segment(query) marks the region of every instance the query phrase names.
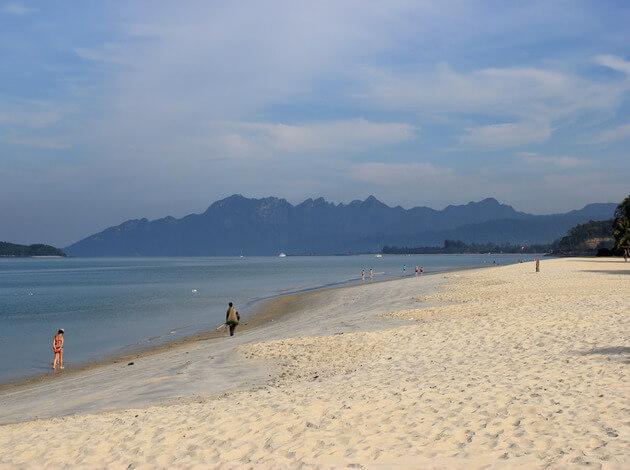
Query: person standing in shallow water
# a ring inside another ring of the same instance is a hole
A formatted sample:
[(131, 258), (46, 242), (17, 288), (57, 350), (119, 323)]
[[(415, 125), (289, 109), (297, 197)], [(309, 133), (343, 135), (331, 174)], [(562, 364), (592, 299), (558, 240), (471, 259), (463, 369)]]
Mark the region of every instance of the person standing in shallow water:
[(228, 325), (230, 333), (230, 336), (233, 336), (236, 327), (240, 321), (240, 316), (238, 312), (234, 307), (232, 302), (229, 302), (228, 309), (226, 313), (226, 325)]
[(60, 328), (53, 338), (52, 345), (52, 350), (54, 354), (54, 358), (52, 366), (53, 370), (55, 370), (58, 364), (60, 369), (64, 369), (63, 362), (64, 335), (64, 330)]

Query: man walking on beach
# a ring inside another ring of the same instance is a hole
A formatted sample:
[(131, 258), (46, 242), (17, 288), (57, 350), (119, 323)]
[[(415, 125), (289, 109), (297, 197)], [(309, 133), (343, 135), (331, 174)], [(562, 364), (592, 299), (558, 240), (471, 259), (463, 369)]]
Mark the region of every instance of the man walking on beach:
[(238, 312), (234, 307), (232, 302), (229, 302), (229, 307), (226, 313), (226, 325), (228, 325), (230, 333), (230, 337), (234, 335), (234, 331), (236, 327), (240, 321), (240, 316)]

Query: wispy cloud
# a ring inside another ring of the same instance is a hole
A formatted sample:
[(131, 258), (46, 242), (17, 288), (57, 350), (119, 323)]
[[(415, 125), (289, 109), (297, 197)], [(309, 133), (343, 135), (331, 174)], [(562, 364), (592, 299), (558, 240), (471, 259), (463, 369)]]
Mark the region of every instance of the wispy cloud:
[(235, 123), (234, 128), (241, 131), (244, 139), (264, 145), (273, 150), (289, 153), (333, 152), (351, 152), (376, 146), (390, 145), (410, 140), (416, 136), (417, 128), (409, 124), (404, 123), (380, 122), (373, 122), (362, 119), (352, 119), (295, 125), (275, 123)]
[(47, 127), (61, 121), (64, 115), (61, 110), (52, 105), (36, 103), (26, 103), (18, 104), (2, 103), (4, 109), (0, 111), (0, 127), (4, 126), (21, 127), (35, 129)]
[(550, 138), (552, 131), (551, 127), (548, 123), (528, 122), (521, 122), (519, 123), (506, 123), (489, 125), (470, 128), (466, 129), (466, 134), (460, 137), (460, 143), (470, 145), (493, 149), (516, 147), (534, 143), (540, 143), (545, 141)]
[[(434, 68), (419, 70), (415, 72), (392, 70), (372, 69), (369, 84), (361, 97), (386, 110), (402, 109), (414, 112), (444, 116), (448, 118), (491, 117), (501, 121), (491, 125), (469, 126), (464, 135), (460, 138), (461, 142), (482, 146), (508, 146), (542, 142), (550, 137), (553, 129), (570, 126), (577, 116), (595, 112), (612, 112), (619, 106), (625, 93), (630, 90), (630, 82), (626, 80), (603, 82), (553, 68), (513, 67), (504, 68), (498, 67), (461, 72), (444, 63)], [(622, 62), (615, 62), (616, 67), (624, 66)]]
[(590, 164), (590, 161), (585, 159), (569, 156), (553, 156), (543, 155), (533, 152), (519, 152), (514, 154), (520, 159), (530, 164), (539, 165), (551, 166), (565, 169), (578, 167)]
[(80, 58), (91, 61), (118, 64), (128, 63), (128, 45), (127, 47), (119, 43), (107, 43), (97, 47), (77, 47), (73, 50)]
[[(627, 108), (630, 95), (628, 9), (588, 0), (571, 9), (561, 2), (504, 2), (501, 7), (480, 0), (445, 2), (378, 0), (230, 2), (222, 4), (200, 0), (181, 2), (75, 2), (70, 16), (55, 3), (24, 0), (0, 0), (0, 19), (4, 20), (0, 54), (10, 65), (0, 75), (0, 165), (5, 170), (20, 169), (19, 177), (5, 178), (0, 185), (0, 213), (12, 215), (25, 206), (41, 208), (32, 221), (45, 220), (53, 206), (72, 208), (77, 236), (127, 217), (185, 213), (239, 188), (256, 195), (276, 194), (293, 199), (318, 194), (348, 201), (374, 186), (393, 203), (441, 205), (490, 195), (521, 204), (522, 209), (559, 210), (596, 199), (617, 199), (621, 184), (597, 186), (600, 194), (570, 185), (543, 185), (543, 175), (566, 173), (585, 183), (597, 165), (575, 161), (587, 136), (599, 143), (597, 168), (617, 176), (630, 170), (626, 156), (606, 144), (627, 139)], [(19, 228), (26, 239), (38, 233), (67, 232), (57, 218), (37, 233), (37, 223)], [(530, 181), (507, 171), (506, 167), (520, 163)], [(59, 168), (72, 169), (73, 191), (58, 183), (71, 180)], [(76, 194), (84, 194), (84, 211), (77, 210)], [(611, 127), (592, 136), (604, 121)], [(514, 151), (539, 151), (515, 157)]]
[(210, 122), (205, 126), (200, 134), (181, 136), (172, 146), (174, 153), (179, 148), (193, 148), (202, 156), (198, 159), (209, 161), (219, 161), (236, 160), (250, 164), (254, 162), (281, 158), (287, 160), (297, 161), (314, 156), (332, 158), (348, 158), (381, 148), (387, 148), (412, 141), (417, 137), (420, 128), (404, 122), (375, 122), (360, 118), (355, 119), (323, 121), (298, 124), (289, 124), (270, 122)]
[(30, 147), (53, 150), (61, 150), (68, 149), (72, 147), (69, 143), (60, 138), (54, 137), (24, 137), (6, 136), (4, 137), (0, 137), (0, 142), (11, 145)]
[(0, 12), (11, 15), (15, 15), (20, 16), (29, 14), (34, 12), (38, 10), (31, 7), (27, 6), (22, 3), (16, 2), (8, 2), (0, 6)]
[(411, 73), (393, 70), (372, 70), (371, 83), (365, 93), (365, 97), (386, 108), (422, 109), (446, 113), (475, 113), (506, 114), (530, 117), (537, 111), (545, 111), (554, 116), (579, 109), (606, 106), (613, 102), (611, 95), (618, 96), (620, 90), (614, 87), (610, 90), (606, 85), (565, 72), (539, 68), (489, 68), (460, 73), (445, 63), (434, 68)]
[(435, 184), (439, 178), (442, 183), (445, 177), (451, 177), (453, 173), (451, 169), (436, 166), (430, 163), (424, 162), (398, 163), (373, 162), (355, 165), (351, 171), (353, 178), (357, 180), (379, 186), (403, 185), (423, 183)]
[(595, 136), (594, 141), (595, 143), (604, 144), (610, 144), (619, 141), (625, 140), (630, 138), (630, 122), (629, 124), (625, 124), (601, 131)]
[(601, 65), (620, 72), (630, 75), (630, 61), (625, 60), (620, 57), (612, 55), (599, 55), (594, 58), (596, 62)]

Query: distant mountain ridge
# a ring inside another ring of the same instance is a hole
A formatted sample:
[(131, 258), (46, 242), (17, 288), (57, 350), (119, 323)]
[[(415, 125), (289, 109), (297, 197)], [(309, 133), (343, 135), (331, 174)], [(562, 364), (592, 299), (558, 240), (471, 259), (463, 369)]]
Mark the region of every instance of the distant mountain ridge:
[(237, 255), (242, 252), (248, 255), (273, 255), (282, 251), (291, 254), (329, 254), (375, 252), (382, 245), (413, 246), (441, 245), (446, 238), (472, 243), (550, 243), (578, 223), (611, 218), (617, 204), (590, 204), (581, 209), (555, 215), (534, 215), (521, 212), (492, 198), (461, 205), (450, 205), (440, 211), (426, 207), (405, 208), (388, 206), (373, 196), (345, 204), (334, 204), (320, 197), (294, 205), (283, 199), (272, 197), (255, 199), (236, 194), (211, 204), (205, 212), (186, 216), (178, 219), (171, 216), (150, 221), (146, 218), (129, 220), (79, 241), (66, 248), (66, 253), (76, 256), (204, 256)]

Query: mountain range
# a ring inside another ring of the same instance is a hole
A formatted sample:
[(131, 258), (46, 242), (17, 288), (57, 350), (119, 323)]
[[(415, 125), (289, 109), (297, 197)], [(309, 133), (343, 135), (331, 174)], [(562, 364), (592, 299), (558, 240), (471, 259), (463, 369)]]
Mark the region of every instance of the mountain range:
[(90, 236), (65, 248), (67, 254), (75, 256), (190, 256), (273, 255), (283, 252), (290, 254), (335, 254), (375, 252), (385, 245), (406, 246), (424, 246), (441, 245), (445, 239), (459, 240), (469, 243), (524, 244), (549, 243), (563, 235), (576, 224), (594, 220), (611, 219), (617, 204), (607, 203), (595, 203), (566, 213), (547, 215), (535, 215), (517, 211), (512, 207), (491, 198), (462, 205), (450, 205), (442, 210), (420, 207), (405, 209), (399, 206), (390, 207), (373, 196), (345, 204), (334, 204), (322, 198), (306, 200), (296, 206), (283, 199), (272, 197), (257, 199), (234, 195), (213, 203), (204, 213), (191, 214), (179, 219), (170, 216), (155, 220), (133, 219)]

